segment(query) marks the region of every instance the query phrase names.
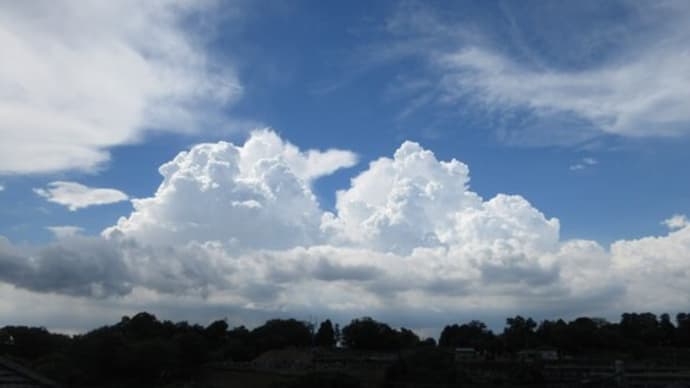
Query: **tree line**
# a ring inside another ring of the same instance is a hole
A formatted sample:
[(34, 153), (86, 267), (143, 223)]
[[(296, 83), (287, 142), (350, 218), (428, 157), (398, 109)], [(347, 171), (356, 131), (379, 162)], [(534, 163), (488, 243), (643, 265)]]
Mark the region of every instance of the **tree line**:
[(318, 325), (293, 319), (273, 319), (251, 330), (243, 326), (230, 328), (225, 320), (217, 320), (206, 326), (184, 322), (161, 321), (151, 314), (143, 312), (130, 317), (124, 317), (117, 323), (74, 336), (52, 333), (44, 328), (20, 326), (6, 326), (0, 329), (0, 354), (24, 363), (49, 377), (69, 385), (86, 385), (104, 381), (122, 381), (132, 385), (188, 378), (198, 373), (202, 365), (215, 361), (248, 362), (266, 351), (291, 347), (345, 348), (359, 351), (396, 352), (412, 348), (471, 348), (490, 357), (515, 354), (524, 349), (550, 347), (571, 355), (613, 351), (639, 356), (654, 348), (690, 348), (690, 314), (678, 313), (673, 322), (668, 314), (625, 313), (617, 323), (598, 318), (581, 317), (568, 322), (561, 319), (537, 321), (519, 316), (507, 318), (502, 333), (495, 333), (479, 320), (443, 327), (438, 343), (432, 338), (422, 339), (410, 329), (393, 327), (369, 317), (354, 319), (342, 328), (327, 319)]
[(545, 320), (539, 323), (530, 318), (519, 316), (508, 318), (503, 333), (495, 334), (479, 321), (446, 326), (440, 336), (439, 345), (443, 347), (471, 347), (487, 353), (512, 353), (529, 348), (550, 347), (564, 353), (575, 355), (585, 353), (609, 351), (616, 351), (633, 355), (651, 348), (667, 347), (686, 348), (690, 347), (690, 314), (680, 312), (673, 323), (669, 314), (656, 315), (648, 313), (623, 313), (619, 322), (615, 323), (599, 318), (580, 317), (569, 322), (562, 320)]

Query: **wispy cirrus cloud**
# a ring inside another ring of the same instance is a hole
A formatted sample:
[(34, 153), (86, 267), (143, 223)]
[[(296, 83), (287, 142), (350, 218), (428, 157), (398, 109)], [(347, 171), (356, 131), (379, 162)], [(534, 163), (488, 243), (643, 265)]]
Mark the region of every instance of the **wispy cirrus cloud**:
[(35, 193), (50, 202), (65, 206), (71, 211), (92, 206), (110, 204), (128, 200), (128, 195), (119, 190), (108, 188), (93, 188), (74, 182), (56, 181), (51, 183), (45, 188), (38, 188), (34, 189)]
[[(432, 6), (416, 2), (407, 2), (397, 8), (384, 26), (390, 34), (386, 45), (371, 55), (378, 61), (388, 62), (410, 57), (420, 57), (426, 65), (422, 78), (432, 86), (418, 92), (425, 104), (441, 110), (455, 109), (489, 113), (487, 118), (501, 140), (514, 144), (580, 144), (598, 136), (611, 135), (624, 138), (685, 136), (690, 134), (690, 111), (687, 107), (690, 91), (682, 86), (690, 83), (689, 28), (687, 24), (690, 8), (686, 2), (668, 1), (653, 3), (639, 3), (622, 1), (604, 4), (593, 2), (564, 4), (560, 7), (549, 7), (539, 1), (518, 7), (496, 6), (507, 23), (496, 25), (496, 18), (484, 19), (472, 13), (471, 5), (466, 12), (439, 12)], [(420, 99), (412, 97), (410, 105), (404, 112), (419, 108)], [(622, 15), (614, 23), (604, 17), (612, 12)], [(474, 17), (463, 17), (467, 12)]]
[(575, 163), (571, 165), (570, 165), (569, 169), (572, 171), (579, 171), (596, 165), (599, 163), (597, 159), (590, 157), (586, 157)]
[(50, 231), (57, 239), (62, 239), (76, 236), (85, 230), (81, 227), (70, 225), (61, 225), (57, 226), (49, 226), (45, 228)]

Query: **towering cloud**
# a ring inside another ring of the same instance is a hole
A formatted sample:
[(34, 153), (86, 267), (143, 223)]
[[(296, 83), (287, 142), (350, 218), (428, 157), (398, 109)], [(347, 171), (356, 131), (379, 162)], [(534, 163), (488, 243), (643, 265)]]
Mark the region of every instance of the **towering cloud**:
[(404, 142), (392, 156), (377, 159), (351, 181), (350, 187), (337, 193), (335, 212), (323, 211), (311, 189), (314, 179), (357, 162), (354, 153), (340, 150), (302, 151), (269, 130), (254, 131), (243, 145), (222, 142), (195, 145), (159, 168), (164, 179), (153, 197), (133, 200), (135, 210), (97, 238), (58, 232), (56, 241), (44, 247), (15, 246), (5, 239), (0, 240), (0, 281), (33, 291), (105, 298), (116, 296), (124, 301), (144, 298), (154, 304), (162, 300), (202, 300), (212, 305), (269, 312), (282, 311), (425, 311), (430, 314), (454, 314), (478, 310), (506, 315), (519, 306), (522, 311), (558, 312), (562, 314), (608, 314), (611, 310), (633, 307), (632, 301), (675, 310), (687, 304), (690, 248), (690, 228), (679, 215), (667, 222), (672, 230), (665, 236), (615, 242), (609, 250), (590, 240), (560, 240), (558, 219), (548, 218), (521, 196), (501, 194), (486, 200), (470, 189), (469, 167), (457, 160), (441, 161), (417, 143)]
[(273, 131), (255, 131), (242, 147), (224, 142), (196, 145), (188, 152), (183, 152), (159, 169), (164, 178), (154, 197), (132, 201), (136, 210), (127, 218), (122, 218), (116, 226), (105, 231), (109, 237), (120, 234), (153, 244), (171, 244), (193, 241), (219, 241), (236, 249), (261, 248), (285, 248), (300, 245), (313, 245), (323, 241), (319, 228), (321, 212), (310, 186), (312, 180), (341, 168), (353, 166), (357, 157), (351, 152), (337, 150), (300, 152), (295, 146), (280, 139)]
[(437, 160), (432, 152), (424, 149), (418, 143), (404, 142), (395, 153), (393, 159), (381, 158), (371, 163), (368, 169), (352, 180), (351, 188), (337, 194), (337, 214), (326, 214), (323, 227), (334, 232), (336, 240), (384, 251), (392, 251), (406, 254), (419, 247), (451, 247), (462, 246), (463, 250), (478, 253), (487, 249), (505, 254), (525, 254), (532, 255), (556, 249), (558, 238), (559, 224), (557, 219), (548, 219), (520, 196), (499, 195), (486, 202), (477, 194), (469, 190), (469, 170), (466, 165), (454, 159), (447, 162)]

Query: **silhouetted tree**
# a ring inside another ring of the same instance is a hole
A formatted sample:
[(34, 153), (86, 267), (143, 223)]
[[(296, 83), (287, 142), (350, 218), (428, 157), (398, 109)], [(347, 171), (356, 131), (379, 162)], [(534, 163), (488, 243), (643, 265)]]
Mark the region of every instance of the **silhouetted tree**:
[(227, 335), (228, 323), (224, 320), (217, 320), (208, 325), (203, 332), (203, 336), (205, 339), (205, 343), (208, 348), (217, 354), (212, 357), (217, 358), (222, 358), (223, 349), (227, 346), (228, 339)]
[(486, 350), (490, 348), (494, 335), (483, 322), (474, 320), (470, 322), (460, 325), (455, 324), (444, 327), (439, 340), (439, 346), (456, 348), (463, 347), (471, 347), (480, 350)]
[(251, 335), (250, 331), (243, 326), (239, 326), (231, 330), (229, 330), (227, 334), (228, 340), (224, 353), (225, 357), (234, 361), (249, 361), (257, 356), (257, 351), (252, 341)]
[(645, 345), (658, 345), (660, 338), (660, 333), (656, 314), (648, 313), (627, 313), (623, 314), (619, 325), (622, 336), (629, 341)]
[(510, 351), (515, 351), (521, 349), (525, 349), (536, 345), (535, 329), (537, 325), (535, 321), (530, 318), (526, 319), (519, 315), (512, 318), (507, 318), (506, 323), (507, 325), (504, 330), (503, 335), (504, 342), (506, 343), (506, 348)]
[(252, 339), (259, 353), (273, 349), (279, 349), (293, 346), (296, 347), (307, 347), (311, 345), (312, 341), (311, 331), (309, 325), (304, 322), (298, 321), (294, 319), (274, 319), (268, 321), (263, 325), (254, 329), (251, 333)]
[(419, 345), (421, 341), (419, 337), (411, 330), (402, 327), (397, 335), (397, 346), (402, 349), (407, 348), (411, 348)]
[[(123, 371), (126, 371), (128, 375), (139, 381), (148, 382), (153, 382), (168, 376), (179, 367), (179, 363), (178, 358), (181, 353), (174, 343), (160, 338), (155, 338), (136, 342), (129, 347), (127, 356), (126, 367)], [(119, 376), (115, 373), (114, 377)]]
[(22, 358), (33, 360), (45, 355), (65, 349), (69, 344), (69, 337), (63, 335), (50, 333), (47, 329), (34, 327), (20, 326), (7, 326), (2, 329), (2, 334), (0, 337), (0, 345), (5, 351)]
[(669, 346), (673, 344), (675, 339), (676, 328), (671, 321), (670, 315), (668, 313), (664, 313), (660, 315), (659, 324), (659, 333), (662, 345)]
[(179, 361), (184, 369), (186, 374), (196, 371), (209, 357), (209, 346), (207, 340), (199, 333), (195, 331), (188, 331), (188, 332), (176, 334), (172, 341), (178, 350), (179, 348)]
[(419, 346), (424, 347), (432, 347), (432, 348), (437, 346), (437, 343), (435, 339), (431, 337), (427, 337), (426, 339), (422, 340), (419, 344)]
[[(337, 343), (340, 330), (328, 320), (322, 322), (315, 334), (309, 324), (292, 319), (273, 319), (251, 331), (242, 326), (229, 330), (225, 320), (214, 321), (206, 327), (186, 322), (159, 321), (154, 315), (143, 312), (130, 318), (126, 316), (114, 325), (101, 327), (81, 335), (69, 336), (51, 333), (44, 328), (13, 326), (0, 327), (0, 353), (29, 364), (68, 386), (94, 386), (105, 380), (116, 386), (162, 386), (181, 378), (189, 378), (197, 374), (205, 362), (218, 360), (250, 361), (266, 350), (288, 347), (306, 347), (315, 344), (330, 347)], [(669, 314), (655, 315), (651, 313), (624, 313), (618, 323), (611, 323), (599, 318), (580, 317), (569, 322), (544, 320), (538, 327), (532, 319), (518, 316), (507, 319), (504, 332), (497, 337), (480, 321), (445, 326), (441, 334), (438, 349), (431, 338), (421, 341), (413, 331), (405, 328), (398, 330), (368, 317), (355, 319), (342, 329), (342, 343), (352, 349), (380, 351), (410, 350), (399, 353), (399, 361), (386, 372), (391, 382), (413, 381), (455, 384), (468, 381), (452, 363), (453, 352), (443, 347), (472, 347), (494, 353), (507, 349), (512, 352), (542, 345), (553, 346), (564, 352), (589, 356), (599, 352), (612, 350), (637, 357), (656, 357), (660, 354), (683, 358), (687, 351), (680, 349), (654, 349), (659, 346), (670, 347), (690, 347), (690, 313), (678, 313), (674, 325)], [(515, 382), (532, 383), (539, 382), (538, 370), (527, 368), (518, 369), (507, 378)], [(337, 380), (315, 375), (301, 382), (306, 384), (327, 382), (337, 384)]]
[(544, 320), (539, 326), (536, 331), (536, 335), (541, 343), (553, 346), (557, 348), (571, 352), (575, 351), (576, 345), (570, 336), (569, 331), (569, 327), (567, 323), (561, 319), (554, 321)]
[(342, 329), (342, 339), (345, 346), (352, 349), (386, 351), (390, 351), (408, 347), (416, 346), (420, 341), (418, 336), (410, 330), (403, 328), (398, 332), (386, 324), (376, 321), (369, 317), (364, 317), (359, 319), (355, 319)]
[(326, 319), (328, 320), (322, 322), (315, 336), (314, 341), (315, 345), (322, 347), (330, 348), (336, 345), (335, 331), (332, 324), (330, 320)]
[(677, 325), (676, 332), (676, 343), (681, 346), (690, 347), (690, 314), (686, 313), (678, 313), (676, 316), (676, 321)]
[(225, 320), (217, 320), (208, 325), (205, 330), (205, 336), (210, 340), (223, 340), (227, 333), (228, 325)]
[(144, 312), (140, 312), (130, 319), (127, 322), (123, 327), (125, 334), (136, 339), (146, 339), (158, 337), (163, 334), (163, 326), (154, 315)]
[(594, 349), (601, 348), (601, 342), (598, 331), (599, 330), (599, 326), (596, 321), (587, 317), (580, 317), (569, 324), (569, 335), (573, 343), (577, 346), (578, 350), (589, 349)]
[(342, 333), (344, 345), (352, 349), (377, 350), (391, 350), (396, 348), (396, 338), (395, 331), (387, 325), (376, 321), (368, 316), (362, 318), (353, 320), (342, 329)]

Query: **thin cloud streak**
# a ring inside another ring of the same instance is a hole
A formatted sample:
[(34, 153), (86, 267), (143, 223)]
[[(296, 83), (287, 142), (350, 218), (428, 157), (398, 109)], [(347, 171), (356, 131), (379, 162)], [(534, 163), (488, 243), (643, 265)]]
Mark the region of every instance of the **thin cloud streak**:
[(35, 188), (33, 191), (39, 196), (44, 198), (50, 202), (65, 206), (71, 211), (75, 211), (92, 206), (111, 204), (128, 200), (128, 195), (121, 191), (110, 188), (93, 188), (74, 182), (56, 181), (48, 184), (48, 188)]

